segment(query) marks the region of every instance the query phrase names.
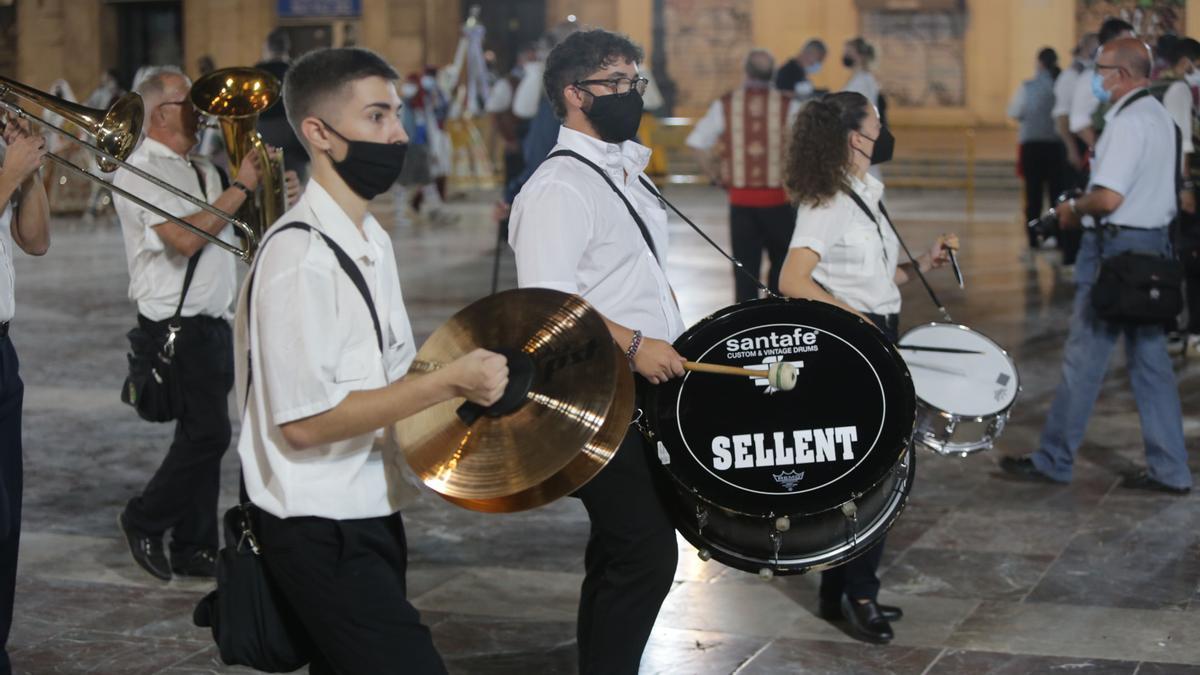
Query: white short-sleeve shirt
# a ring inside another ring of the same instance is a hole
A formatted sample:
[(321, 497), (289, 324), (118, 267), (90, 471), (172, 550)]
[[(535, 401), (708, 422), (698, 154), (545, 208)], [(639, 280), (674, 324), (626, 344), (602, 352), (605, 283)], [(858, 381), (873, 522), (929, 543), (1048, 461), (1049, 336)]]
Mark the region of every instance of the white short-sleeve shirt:
[(667, 215), (662, 203), (639, 182), (650, 157), (650, 149), (631, 141), (611, 144), (562, 126), (554, 150), (571, 149), (601, 167), (643, 218), (660, 259), (655, 258), (624, 203), (600, 175), (574, 157), (553, 157), (543, 162), (515, 199), (510, 219), (509, 242), (515, 252), (519, 287), (543, 287), (580, 295), (608, 319), (652, 338), (673, 342), (685, 328), (667, 278), (665, 268), (668, 239)]
[(1073, 133), (1078, 133), (1084, 129), (1092, 127), (1092, 116), (1100, 104), (1092, 89), (1092, 82), (1095, 71), (1094, 67), (1090, 67), (1080, 72), (1075, 81), (1069, 106), (1068, 119), (1069, 130)]
[(1075, 64), (1061, 72), (1055, 81), (1053, 90), (1055, 99), (1051, 114), (1055, 118), (1069, 116), (1071, 103), (1073, 98), (1076, 84), (1080, 76), (1081, 70), (1077, 70)]
[[(188, 258), (165, 244), (154, 227), (167, 219), (117, 195), (114, 202), (122, 230), (130, 278), (129, 297), (136, 302), (140, 314), (154, 321), (165, 320), (174, 314), (181, 294)], [(184, 157), (165, 145), (151, 138), (144, 138), (127, 162), (196, 198), (212, 203), (222, 194), (221, 179), (215, 167), (205, 159)], [(203, 315), (220, 318), (231, 318), (230, 308), (236, 289), (236, 257), (228, 252), (206, 244), (197, 265), (182, 311), (183, 316)], [(179, 218), (194, 214), (200, 210), (196, 205), (122, 168), (115, 173), (113, 184), (134, 194)], [(220, 233), (220, 238), (231, 243), (235, 242), (233, 226), (226, 226)], [(203, 174), (205, 183), (203, 191), (196, 170)], [(179, 227), (169, 223), (161, 227)]]
[(1164, 93), (1162, 102), (1181, 132), (1182, 153), (1187, 154), (1194, 152), (1192, 134), (1193, 102), (1191, 89), (1185, 80), (1176, 80), (1170, 84)]
[[(365, 278), (379, 317), (385, 347), (381, 355), (368, 306), (319, 233), (300, 230), (283, 231), (261, 248), (253, 268), (253, 291), (248, 282), (239, 297), (235, 328), (235, 358), (239, 404), (247, 401), (238, 446), (248, 493), (254, 503), (276, 517), (313, 516), (335, 519), (352, 519), (385, 516), (398, 511), (404, 460), (381, 431), (304, 450), (294, 450), (283, 437), (280, 425), (331, 410), (353, 391), (380, 388), (404, 376), (415, 355), (413, 335), (403, 301), (391, 240), (373, 217), (367, 215), (361, 232), (315, 179), (309, 181), (301, 199), (271, 230), (287, 222), (302, 221), (332, 238), (354, 261)], [(247, 399), (247, 354), (253, 359), (253, 378)], [(254, 303), (251, 319), (246, 321), (249, 302)]]
[[(1163, 105), (1150, 94), (1124, 106), (1140, 90), (1134, 90), (1115, 102), (1105, 116), (1105, 128), (1098, 141), (1088, 188), (1103, 187), (1118, 193), (1124, 197), (1121, 205), (1103, 220), (1107, 222), (1129, 227), (1156, 228), (1167, 226), (1176, 214), (1175, 173), (1175, 123)], [(1085, 224), (1090, 224), (1091, 217), (1085, 217)]]
[(12, 258), (15, 245), (11, 232), (12, 220), (14, 216), (12, 202), (7, 202), (0, 214), (0, 323), (11, 321), (15, 314), (15, 275)]
[(805, 205), (799, 207), (790, 248), (809, 248), (821, 258), (813, 272), (813, 279), (838, 299), (858, 311), (886, 315), (900, 312), (901, 296), (894, 279), (898, 258), (898, 239), (879, 208), (884, 189), (883, 183), (867, 173), (863, 180), (850, 176), (850, 186), (870, 209), (875, 222), (847, 194), (840, 192), (823, 205), (816, 207)]

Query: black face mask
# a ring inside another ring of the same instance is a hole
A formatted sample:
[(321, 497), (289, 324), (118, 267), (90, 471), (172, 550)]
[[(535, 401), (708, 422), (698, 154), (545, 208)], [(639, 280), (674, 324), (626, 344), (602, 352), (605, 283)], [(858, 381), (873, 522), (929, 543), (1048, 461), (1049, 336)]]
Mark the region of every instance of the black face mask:
[[(868, 158), (872, 165), (880, 164), (890, 161), (893, 156), (895, 141), (894, 137), (887, 127), (881, 127), (878, 136), (873, 139), (860, 132), (857, 132), (874, 142), (873, 150), (871, 154)], [(862, 151), (855, 148), (856, 151), (866, 156)]]
[(364, 199), (369, 200), (390, 188), (398, 178), (404, 165), (407, 148), (407, 143), (384, 143), (350, 140), (334, 129), (326, 121), (320, 120), (330, 131), (348, 144), (347, 154), (342, 161), (333, 160), (331, 153), (330, 156), (334, 169), (352, 191)]
[(851, 57), (843, 55), (842, 60), (842, 64), (847, 68), (853, 68), (855, 64), (854, 60)]
[(601, 96), (593, 95), (591, 107), (584, 111), (600, 138), (608, 143), (620, 143), (634, 138), (638, 130), (643, 110), (643, 99), (635, 90), (624, 94), (613, 94)]

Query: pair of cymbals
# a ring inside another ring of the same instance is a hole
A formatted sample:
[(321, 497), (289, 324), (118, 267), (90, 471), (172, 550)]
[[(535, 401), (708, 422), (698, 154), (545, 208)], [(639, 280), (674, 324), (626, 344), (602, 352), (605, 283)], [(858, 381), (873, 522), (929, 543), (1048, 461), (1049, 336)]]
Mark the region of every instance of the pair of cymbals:
[(419, 350), (410, 377), (434, 369), (478, 348), (501, 352), (509, 358), (510, 384), (501, 400), (488, 409), (456, 399), (440, 403), (395, 424), (396, 438), (410, 466), (426, 485), (446, 499), (467, 509), (489, 512), (511, 512), (537, 507), (576, 491), (597, 474), (613, 456), (629, 428), (634, 406), (633, 378), (625, 358), (613, 341), (601, 316), (581, 297), (547, 289), (509, 290), (472, 303), (436, 330)]

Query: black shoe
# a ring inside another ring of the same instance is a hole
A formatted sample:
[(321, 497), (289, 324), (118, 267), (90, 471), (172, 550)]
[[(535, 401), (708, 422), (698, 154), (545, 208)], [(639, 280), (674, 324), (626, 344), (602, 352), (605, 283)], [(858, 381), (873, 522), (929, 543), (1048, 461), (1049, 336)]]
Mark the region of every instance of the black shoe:
[[(823, 600), (820, 602), (818, 614), (820, 618), (832, 622), (844, 620), (841, 604), (839, 601), (830, 602)], [(903, 611), (900, 607), (894, 606), (884, 605), (876, 603), (881, 616), (889, 622), (897, 621), (903, 618)]]
[(172, 577), (167, 559), (164, 553), (162, 537), (148, 534), (135, 529), (128, 525), (124, 509), (118, 516), (118, 525), (126, 540), (131, 554), (135, 563), (149, 574), (163, 581), (170, 581)]
[(1033, 463), (1031, 454), (1000, 457), (999, 466), (1004, 472), (1027, 480), (1057, 484), (1063, 484), (1063, 482), (1054, 479), (1040, 471)]
[(882, 614), (879, 607), (875, 601), (860, 602), (844, 596), (841, 602), (842, 612), (846, 619), (852, 635), (862, 640), (877, 644), (884, 644), (890, 642), (894, 636), (890, 623)]
[(1190, 491), (1190, 487), (1175, 487), (1167, 485), (1150, 477), (1146, 471), (1140, 471), (1125, 475), (1120, 485), (1124, 488), (1163, 492), (1174, 495), (1187, 495)]
[(216, 551), (211, 549), (197, 549), (181, 563), (177, 563), (172, 555), (171, 568), (174, 574), (182, 576), (211, 578), (216, 576)]

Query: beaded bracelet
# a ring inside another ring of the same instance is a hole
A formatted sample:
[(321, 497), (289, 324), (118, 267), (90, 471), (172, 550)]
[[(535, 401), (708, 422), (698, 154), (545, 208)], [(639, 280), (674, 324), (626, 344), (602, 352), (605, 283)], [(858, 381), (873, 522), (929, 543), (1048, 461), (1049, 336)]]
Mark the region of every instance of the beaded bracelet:
[(638, 330), (634, 330), (633, 337), (630, 345), (626, 352), (627, 359), (632, 362), (634, 359), (642, 341), (643, 335), (642, 331)]

